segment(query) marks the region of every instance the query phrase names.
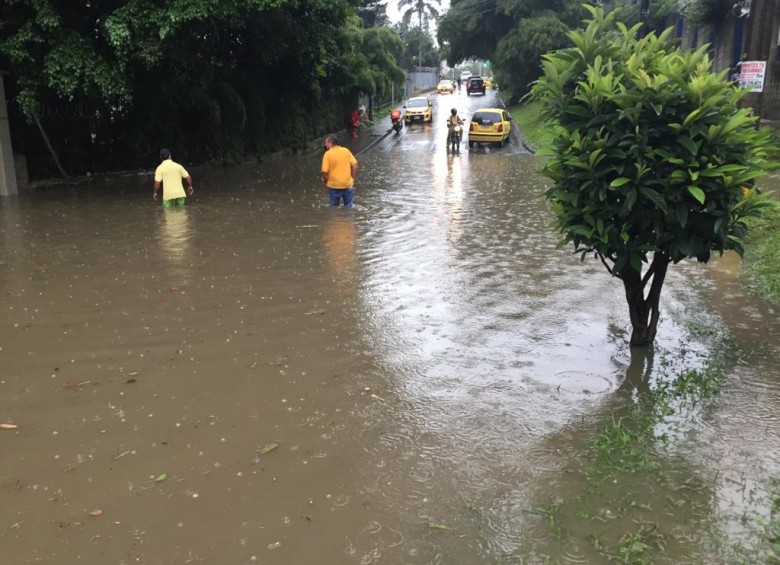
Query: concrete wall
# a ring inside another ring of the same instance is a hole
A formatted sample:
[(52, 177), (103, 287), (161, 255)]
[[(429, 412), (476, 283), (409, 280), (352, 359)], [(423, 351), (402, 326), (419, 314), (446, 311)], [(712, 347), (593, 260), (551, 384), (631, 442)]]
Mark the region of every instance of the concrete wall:
[(419, 92), (420, 91), (432, 90), (437, 87), (439, 80), (439, 70), (435, 68), (420, 68), (420, 69), (408, 72), (407, 89), (407, 97), (412, 96), (415, 91)]
[(10, 133), (9, 121), (6, 102), (3, 77), (4, 72), (0, 71), (0, 196), (18, 195), (18, 189)]

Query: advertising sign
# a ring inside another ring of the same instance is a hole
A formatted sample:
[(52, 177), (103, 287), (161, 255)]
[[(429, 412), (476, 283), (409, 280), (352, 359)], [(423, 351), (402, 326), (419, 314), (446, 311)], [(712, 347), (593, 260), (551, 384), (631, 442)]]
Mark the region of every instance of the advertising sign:
[(766, 73), (766, 61), (742, 61), (740, 66), (739, 85), (741, 88), (745, 88), (753, 92), (762, 92)]

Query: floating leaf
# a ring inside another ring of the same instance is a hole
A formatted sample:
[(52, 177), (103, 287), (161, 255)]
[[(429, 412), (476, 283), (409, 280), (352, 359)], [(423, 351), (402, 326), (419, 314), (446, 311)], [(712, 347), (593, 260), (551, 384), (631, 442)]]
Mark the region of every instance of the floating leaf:
[(180, 287), (177, 285), (171, 285), (168, 289), (172, 292), (180, 292)]
[(17, 429), (18, 427), (17, 425), (9, 423), (0, 423), (0, 429)]
[(441, 524), (430, 522), (428, 524), (429, 529), (440, 530), (449, 530), (453, 529), (448, 526)]
[(91, 511), (87, 513), (91, 516), (99, 516), (103, 514), (103, 511), (100, 509), (94, 509)]
[(167, 473), (163, 473), (159, 475), (153, 480), (156, 482), (161, 482), (165, 481), (168, 477), (167, 478)]
[(78, 384), (76, 381), (70, 380), (63, 383), (63, 387), (66, 388), (74, 388), (78, 386)]
[(280, 446), (280, 442), (276, 441), (272, 441), (272, 442), (266, 444), (265, 446), (258, 450), (259, 455), (260, 454), (264, 454), (274, 450)]

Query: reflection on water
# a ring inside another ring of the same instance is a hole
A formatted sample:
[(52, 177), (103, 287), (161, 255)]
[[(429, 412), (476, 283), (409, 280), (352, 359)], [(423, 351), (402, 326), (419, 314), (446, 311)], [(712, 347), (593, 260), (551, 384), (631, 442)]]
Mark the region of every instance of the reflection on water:
[(332, 210), (333, 214), (328, 217), (325, 223), (323, 235), (323, 241), (329, 268), (336, 284), (343, 285), (343, 290), (348, 293), (354, 293), (356, 266), (355, 248), (356, 238), (356, 229), (352, 210)]
[[(76, 202), (24, 202), (0, 224), (3, 303), (0, 313), (0, 421), (20, 425), (0, 434), (0, 546), (7, 562), (409, 564), (537, 563), (604, 562), (589, 536), (619, 528), (599, 507), (612, 497), (643, 505), (631, 518), (657, 522), (670, 541), (665, 563), (710, 563), (715, 552), (705, 538), (709, 527), (735, 533), (736, 515), (751, 506), (750, 494), (734, 485), (763, 490), (780, 468), (777, 317), (767, 307), (745, 297), (737, 279), (692, 263), (679, 264), (668, 276), (657, 346), (652, 355), (633, 358), (626, 344), (628, 319), (621, 288), (600, 266), (556, 249), (536, 159), (497, 151), (431, 152), (424, 134), (406, 151), (361, 155), (361, 185), (355, 210), (332, 210), (317, 183), (318, 157), (281, 158), (239, 169), (199, 171), (205, 187), (191, 208), (157, 210), (143, 200), (122, 202), (84, 195)], [(572, 536), (557, 538), (542, 510), (557, 497), (575, 500), (592, 485), (576, 473), (583, 449), (612, 412), (653, 384), (709, 360), (714, 336), (725, 336), (721, 361), (728, 369), (727, 391), (715, 402), (691, 407), (693, 424), (673, 436), (671, 451), (654, 455), (674, 480), (658, 486), (642, 475), (605, 485), (601, 494), (563, 518)], [(169, 290), (186, 283), (186, 294)]]
[(158, 233), (161, 251), (170, 265), (170, 271), (175, 277), (179, 277), (181, 283), (189, 283), (189, 271), (192, 235), (190, 227), (189, 212), (186, 206), (163, 208)]
[(447, 213), (445, 220), (447, 224), (446, 229), (449, 234), (450, 241), (453, 245), (457, 244), (463, 233), (461, 220), (464, 192), (463, 165), (458, 154), (448, 154), (446, 159), (438, 158), (434, 159), (433, 170), (433, 193), (438, 203)]

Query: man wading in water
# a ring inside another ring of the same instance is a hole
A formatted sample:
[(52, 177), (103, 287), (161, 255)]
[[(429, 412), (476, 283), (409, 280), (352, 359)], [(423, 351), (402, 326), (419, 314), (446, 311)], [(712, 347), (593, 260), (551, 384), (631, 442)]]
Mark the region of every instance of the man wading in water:
[[(157, 194), (162, 183), (163, 189), (163, 206), (167, 208), (175, 206), (184, 205), (187, 193), (191, 196), (194, 190), (191, 177), (184, 167), (172, 160), (170, 150), (166, 149), (161, 149), (160, 154), (161, 164), (156, 168), (155, 173), (153, 191), (153, 199), (157, 201)], [(187, 192), (185, 195), (182, 179), (186, 180), (188, 185)]]

